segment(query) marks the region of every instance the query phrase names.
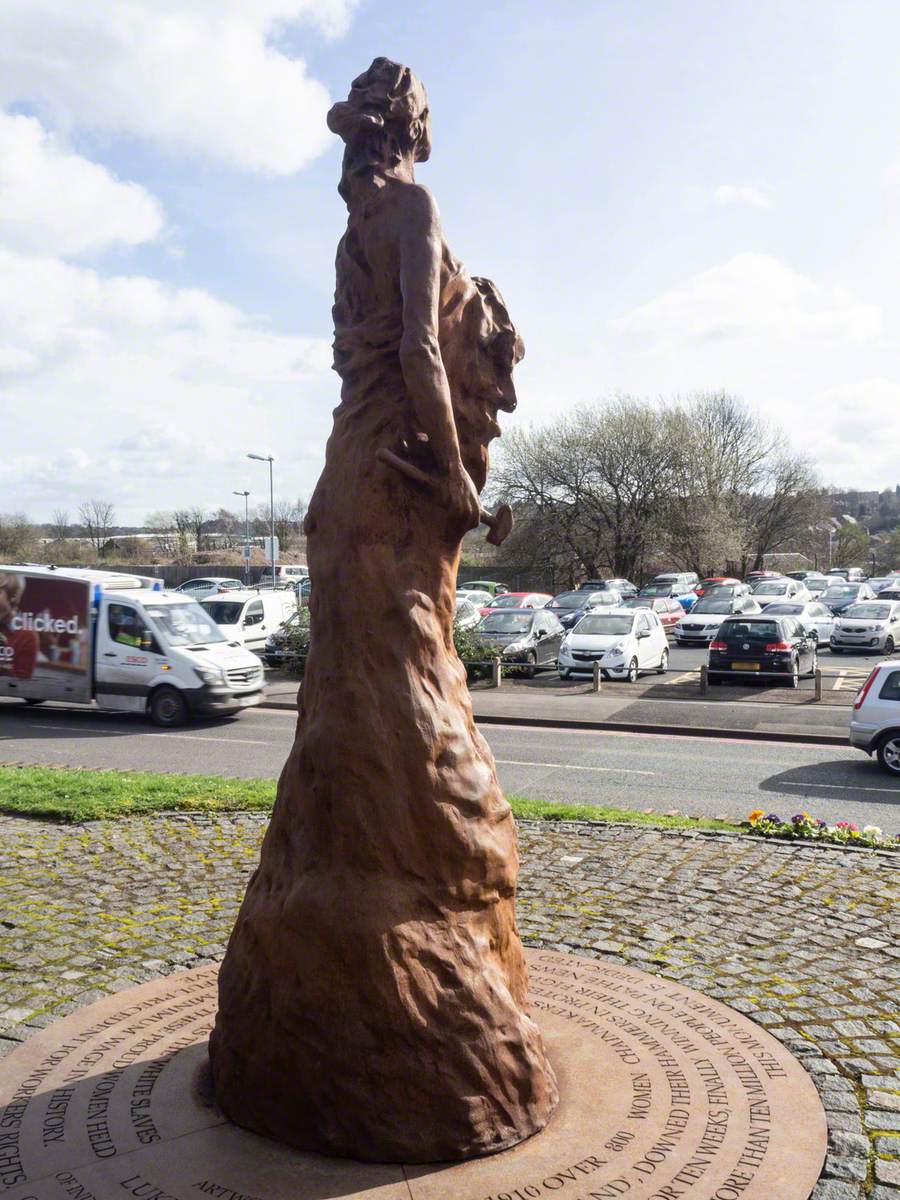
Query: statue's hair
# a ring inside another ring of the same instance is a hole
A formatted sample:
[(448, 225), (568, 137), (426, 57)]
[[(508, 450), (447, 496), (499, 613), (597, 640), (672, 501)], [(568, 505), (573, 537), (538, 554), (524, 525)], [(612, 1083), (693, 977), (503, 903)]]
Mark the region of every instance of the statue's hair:
[(405, 152), (414, 149), (417, 161), (427, 160), (429, 149), (428, 140), (414, 137), (410, 129), (415, 121), (424, 124), (429, 113), (426, 89), (410, 69), (383, 57), (374, 59), (369, 69), (354, 80), (347, 101), (336, 103), (327, 114), (328, 127), (346, 143), (340, 192), (346, 200), (345, 183), (349, 174), (363, 174), (377, 167), (394, 165)]

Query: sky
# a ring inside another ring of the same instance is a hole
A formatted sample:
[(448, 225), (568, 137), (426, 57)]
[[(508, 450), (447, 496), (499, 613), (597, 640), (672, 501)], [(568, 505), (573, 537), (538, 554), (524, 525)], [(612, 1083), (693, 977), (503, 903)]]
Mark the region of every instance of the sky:
[(334, 250), (347, 216), (337, 191), (342, 146), (325, 127), (325, 112), (378, 54), (410, 65), (429, 89), (435, 149), (417, 177), (435, 192), (448, 242), (472, 272), (495, 280), (526, 343), (526, 356), (516, 373), (520, 409), (504, 425), (543, 425), (575, 407), (623, 392), (663, 400), (715, 388), (737, 393), (814, 460), (826, 485), (880, 489), (900, 483), (900, 167), (900, 6), (893, 0), (553, 0), (227, 0), (2, 0), (0, 27), (0, 512), (22, 511), (39, 521), (93, 498), (111, 501), (121, 523), (139, 524), (150, 511), (185, 506), (240, 506), (232, 491), (250, 489), (252, 504), (268, 500), (268, 469), (245, 454), (273, 454), (277, 496), (308, 497), (316, 482), (340, 389), (330, 352)]

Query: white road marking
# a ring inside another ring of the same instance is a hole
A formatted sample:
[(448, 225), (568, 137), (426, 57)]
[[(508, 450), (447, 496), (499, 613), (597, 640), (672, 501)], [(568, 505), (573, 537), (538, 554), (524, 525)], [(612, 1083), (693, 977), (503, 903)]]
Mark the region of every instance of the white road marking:
[[(238, 738), (184, 734), (165, 730), (165, 736), (170, 739), (192, 740), (206, 742), (220, 742), (228, 744), (272, 745), (269, 741)], [(47, 725), (43, 724), (31, 723), (28, 728), (67, 732), (65, 731), (81, 732), (84, 726)], [(160, 736), (133, 730), (121, 730), (122, 734), (129, 733), (133, 736), (139, 737)], [(114, 732), (108, 730), (104, 732)]]
[(821, 788), (853, 791), (885, 793), (896, 796), (898, 795), (898, 788), (886, 788), (870, 787), (856, 784), (850, 785), (831, 783), (827, 784), (821, 783), (791, 783), (787, 782), (781, 784), (782, 787), (789, 788)]
[(696, 670), (681, 673), (672, 678), (667, 678), (663, 681), (665, 685), (670, 685), (682, 683), (693, 678), (699, 674)]
[(591, 772), (620, 773), (635, 774), (645, 776), (653, 776), (657, 773), (652, 771), (615, 767), (583, 766), (571, 764), (550, 763), (495, 759), (496, 765), (509, 765)]

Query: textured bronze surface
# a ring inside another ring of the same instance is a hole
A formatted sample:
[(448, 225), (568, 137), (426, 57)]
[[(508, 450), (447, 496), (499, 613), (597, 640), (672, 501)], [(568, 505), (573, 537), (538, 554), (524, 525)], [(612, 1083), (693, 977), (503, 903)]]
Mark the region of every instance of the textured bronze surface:
[(533, 1008), (562, 1083), (562, 1100), (545, 1131), (505, 1152), (445, 1166), (364, 1163), (310, 1154), (267, 1140), (229, 1123), (213, 1104), (208, 1083), (206, 1041), (216, 1004), (215, 967), (179, 974), (108, 997), (42, 1031), (3, 1061), (0, 1088), (0, 1190), (5, 1200), (191, 1200), (546, 1200), (550, 1197), (724, 1200), (807, 1200), (822, 1167), (826, 1140), (824, 1112), (810, 1079), (780, 1043), (735, 1011), (675, 983), (621, 966), (555, 953), (527, 951)]
[(431, 150), (426, 92), (408, 69), (378, 58), (328, 118), (346, 144), (340, 191), (349, 208), (348, 226), (337, 250), (334, 361), (343, 385), (323, 468), (307, 517), (312, 629), (295, 743), (281, 777), (275, 811), (221, 969), (219, 1010), (210, 1048), (217, 1102), (237, 1124), (303, 1148), (368, 1160), (422, 1162), (462, 1158), (504, 1149), (544, 1128), (558, 1100), (556, 1080), (526, 1005), (527, 977), (513, 910), (518, 865), (514, 821), (497, 781), (492, 753), (473, 723), (464, 670), (452, 646), (456, 576), (462, 536), (485, 516), (496, 538), (508, 530), (509, 514), (483, 514), (480, 503), (498, 411), (516, 407), (511, 373), (524, 348), (492, 283), (470, 276), (445, 246), (434, 200), (414, 179), (413, 169)]

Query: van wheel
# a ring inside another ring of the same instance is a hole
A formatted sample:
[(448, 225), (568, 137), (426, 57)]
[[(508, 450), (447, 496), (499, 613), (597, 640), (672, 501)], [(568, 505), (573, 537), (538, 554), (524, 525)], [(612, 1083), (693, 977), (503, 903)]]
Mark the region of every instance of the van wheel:
[(900, 732), (896, 731), (887, 735), (879, 744), (877, 750), (877, 758), (882, 769), (895, 776), (900, 776)]
[(186, 723), (188, 716), (187, 706), (179, 692), (172, 687), (164, 686), (156, 689), (151, 696), (149, 704), (149, 711), (151, 718), (156, 725), (168, 728), (182, 725)]

